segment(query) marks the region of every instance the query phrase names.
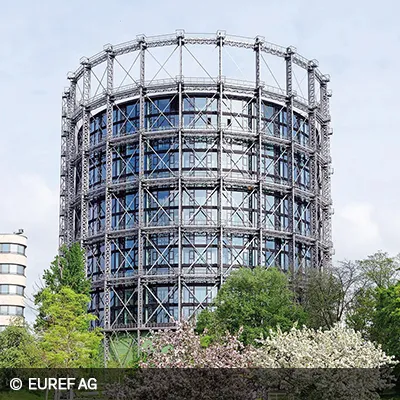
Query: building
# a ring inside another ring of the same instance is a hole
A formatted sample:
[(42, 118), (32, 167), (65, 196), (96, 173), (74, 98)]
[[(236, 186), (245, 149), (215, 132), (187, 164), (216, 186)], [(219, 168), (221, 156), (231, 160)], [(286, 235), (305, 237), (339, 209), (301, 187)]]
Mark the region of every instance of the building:
[(23, 317), (25, 305), (24, 293), (26, 286), (26, 278), (25, 271), (27, 264), (26, 250), (27, 244), (27, 238), (23, 234), (23, 230), (17, 232), (12, 234), (0, 234), (0, 329), (4, 329), (16, 317)]
[(293, 47), (282, 47), (266, 42), (263, 37), (247, 38), (226, 35), (223, 30), (213, 34), (190, 34), (179, 31), (171, 35), (148, 37), (141, 35), (131, 42), (113, 46), (105, 45), (104, 50), (90, 58), (82, 58), (80, 67), (68, 76), (70, 83), (62, 98), (60, 244), (80, 241), (86, 250), (88, 274), (93, 282), (91, 309), (99, 318), (98, 323), (107, 331), (106, 352), (112, 348), (112, 337), (118, 333), (134, 336), (149, 330), (170, 327), (183, 318), (190, 319), (211, 302), (226, 277), (236, 267), (276, 266), (287, 272), (322, 267), (330, 264), (332, 255), (330, 177), (331, 173), (328, 76), (319, 71), (317, 62), (300, 56)]

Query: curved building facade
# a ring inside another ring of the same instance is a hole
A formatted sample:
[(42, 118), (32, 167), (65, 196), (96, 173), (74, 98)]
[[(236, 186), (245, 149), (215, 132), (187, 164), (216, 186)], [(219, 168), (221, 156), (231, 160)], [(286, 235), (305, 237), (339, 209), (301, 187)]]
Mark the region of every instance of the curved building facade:
[[(153, 37), (138, 36), (136, 40), (116, 46), (107, 45), (102, 52), (90, 58), (83, 58), (77, 71), (69, 74), (70, 86), (63, 93), (61, 177), (60, 244), (81, 241), (86, 251), (87, 271), (93, 282), (91, 309), (99, 318), (98, 323), (111, 335), (117, 332), (137, 332), (173, 326), (179, 320), (192, 318), (212, 301), (222, 283), (232, 270), (239, 267), (274, 266), (293, 272), (310, 268), (322, 268), (331, 262), (330, 129), (328, 77), (320, 72), (316, 61), (304, 59), (293, 47), (285, 48), (268, 43), (261, 36), (253, 39), (230, 36), (221, 31), (214, 35), (196, 35), (177, 30), (176, 34)], [(295, 71), (304, 72), (305, 94), (298, 95), (295, 82), (301, 87)], [(282, 83), (271, 70), (268, 58), (278, 59)], [(236, 79), (236, 69), (249, 71), (248, 80)], [(234, 51), (240, 51), (241, 66), (232, 61)]]
[(27, 242), (27, 238), (23, 235), (21, 230), (21, 233), (7, 234), (0, 234), (0, 330), (7, 326), (17, 317), (23, 317), (25, 305), (24, 294), (26, 286), (26, 278), (25, 271), (27, 263), (26, 252)]

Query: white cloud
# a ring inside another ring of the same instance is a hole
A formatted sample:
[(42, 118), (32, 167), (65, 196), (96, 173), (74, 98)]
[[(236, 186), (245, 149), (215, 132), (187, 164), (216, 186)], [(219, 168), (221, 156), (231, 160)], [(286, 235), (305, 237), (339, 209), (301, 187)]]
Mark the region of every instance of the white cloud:
[(336, 252), (336, 258), (359, 259), (367, 256), (382, 248), (382, 236), (380, 231), (380, 227), (376, 220), (376, 212), (372, 204), (360, 202), (354, 202), (345, 205), (339, 209), (338, 214), (334, 219), (334, 238), (335, 248), (340, 250)]

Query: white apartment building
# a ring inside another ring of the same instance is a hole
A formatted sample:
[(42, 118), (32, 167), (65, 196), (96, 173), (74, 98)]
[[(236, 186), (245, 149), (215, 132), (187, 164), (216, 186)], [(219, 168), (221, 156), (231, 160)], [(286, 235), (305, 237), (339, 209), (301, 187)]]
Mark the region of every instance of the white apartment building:
[(25, 300), (26, 276), (25, 271), (27, 264), (26, 250), (27, 244), (27, 237), (23, 235), (23, 229), (11, 234), (0, 234), (0, 330), (7, 326), (16, 317), (24, 317)]

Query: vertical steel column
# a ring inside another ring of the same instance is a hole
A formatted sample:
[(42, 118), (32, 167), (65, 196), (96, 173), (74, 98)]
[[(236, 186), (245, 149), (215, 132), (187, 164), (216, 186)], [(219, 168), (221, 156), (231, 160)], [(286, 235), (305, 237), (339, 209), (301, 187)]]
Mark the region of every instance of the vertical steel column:
[(59, 247), (67, 243), (66, 234), (67, 236), (67, 206), (68, 202), (67, 197), (68, 165), (67, 167), (68, 153), (68, 138), (69, 134), (68, 125), (68, 107), (69, 89), (66, 89), (62, 96), (62, 110), (61, 133), (61, 147), (60, 170), (60, 188), (59, 233)]
[(145, 56), (146, 46), (145, 35), (137, 37), (140, 45), (140, 112), (139, 139), (139, 185), (138, 189), (139, 197), (139, 211), (138, 242), (138, 281), (137, 285), (138, 301), (138, 313), (137, 317), (138, 331), (138, 344), (140, 344), (140, 334), (143, 327), (143, 274), (144, 276), (143, 267), (144, 248), (143, 238), (144, 216), (144, 191), (143, 187), (144, 175), (144, 141), (143, 136), (145, 128)]
[(259, 238), (257, 263), (260, 267), (263, 262), (263, 226), (262, 209), (263, 211), (262, 203), (264, 198), (263, 191), (262, 157), (263, 153), (262, 136), (261, 122), (262, 114), (262, 86), (261, 79), (260, 56), (261, 47), (264, 41), (260, 37), (256, 37), (254, 48), (255, 52), (256, 78), (255, 101), (256, 99), (256, 133), (258, 142), (257, 153), (257, 167), (258, 191), (258, 224)]
[(312, 154), (310, 156), (310, 172), (311, 190), (314, 195), (311, 204), (311, 234), (315, 241), (315, 242), (312, 248), (311, 261), (312, 265), (318, 268), (319, 262), (318, 258), (319, 256), (318, 231), (318, 206), (317, 185), (317, 158), (316, 123), (316, 101), (315, 80), (316, 82), (315, 71), (317, 65), (315, 61), (310, 61), (308, 67), (308, 101), (309, 109), (308, 114), (310, 138), (310, 146), (312, 150)]
[[(91, 89), (91, 67), (88, 61), (86, 59), (82, 64), (84, 68), (83, 81), (83, 116), (82, 139), (82, 175), (81, 182), (82, 180), (81, 193), (81, 246), (85, 248), (88, 231), (88, 201), (89, 179), (89, 152), (90, 130), (90, 110), (89, 101)], [(86, 271), (87, 273), (87, 263), (85, 261)], [(86, 261), (86, 255), (84, 260)]]
[(77, 239), (75, 236), (75, 212), (73, 206), (75, 195), (75, 174), (76, 168), (75, 164), (76, 148), (75, 124), (73, 121), (73, 115), (75, 111), (76, 103), (76, 89), (77, 81), (74, 74), (69, 76), (70, 82), (70, 88), (68, 102), (68, 108), (67, 112), (68, 120), (67, 154), (67, 192), (66, 213), (67, 217), (66, 224), (67, 233), (66, 238), (67, 245), (71, 245)]
[(107, 99), (106, 112), (107, 123), (106, 127), (107, 131), (106, 142), (106, 176), (105, 199), (105, 248), (105, 253), (104, 257), (105, 261), (104, 272), (104, 350), (104, 365), (106, 368), (109, 358), (109, 336), (111, 308), (110, 300), (110, 286), (109, 281), (111, 273), (111, 244), (109, 235), (110, 235), (112, 227), (112, 195), (111, 191), (112, 179), (112, 149), (110, 141), (113, 135), (113, 112), (114, 100), (112, 91), (113, 89), (113, 71), (114, 55), (112, 47), (106, 48), (107, 58), (107, 64), (106, 77), (107, 75), (106, 92)]
[(217, 34), (216, 43), (218, 47), (218, 83), (217, 81), (218, 89), (218, 98), (217, 109), (218, 113), (217, 120), (217, 127), (219, 135), (218, 152), (218, 158), (217, 162), (218, 168), (218, 179), (219, 183), (218, 200), (218, 216), (219, 238), (220, 247), (219, 245), (220, 284), (223, 285), (223, 271), (224, 273), (223, 264), (223, 233), (224, 235), (222, 218), (223, 214), (223, 169), (222, 165), (223, 159), (223, 139), (222, 116), (222, 100), (224, 87), (223, 87), (222, 64), (222, 53), (225, 35), (224, 31), (218, 31)]
[(286, 100), (287, 122), (287, 129), (290, 140), (288, 159), (288, 178), (291, 189), (289, 204), (289, 229), (291, 236), (291, 241), (289, 247), (289, 268), (292, 274), (295, 272), (296, 254), (296, 233), (295, 210), (295, 178), (294, 174), (295, 158), (295, 152), (293, 130), (293, 99), (294, 95), (293, 90), (293, 62), (292, 64), (293, 48), (288, 47), (285, 57), (286, 63)]
[(182, 163), (183, 159), (182, 154), (182, 149), (183, 145), (182, 138), (183, 121), (182, 112), (182, 106), (183, 98), (182, 94), (183, 86), (183, 59), (184, 31), (177, 31), (177, 37), (179, 49), (179, 66), (178, 89), (179, 102), (178, 129), (178, 157), (179, 161), (178, 178), (179, 203), (178, 218), (178, 321), (180, 322), (182, 318), (182, 233), (182, 205), (183, 201), (182, 186)]
[(322, 180), (322, 204), (321, 215), (322, 235), (321, 239), (323, 244), (323, 258), (321, 262), (321, 268), (329, 267), (332, 261), (332, 245), (331, 222), (331, 187), (330, 183), (331, 179), (331, 169), (330, 142), (330, 134), (331, 134), (329, 125), (330, 121), (329, 106), (329, 101), (330, 93), (328, 90), (327, 85), (330, 77), (324, 76), (321, 82), (320, 100), (322, 116), (321, 130), (321, 134)]

